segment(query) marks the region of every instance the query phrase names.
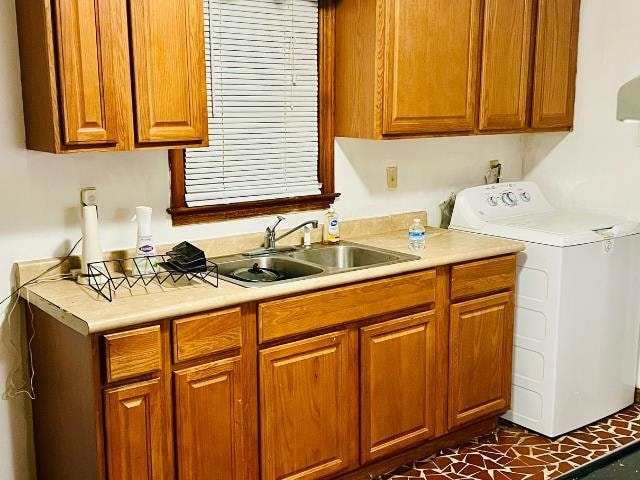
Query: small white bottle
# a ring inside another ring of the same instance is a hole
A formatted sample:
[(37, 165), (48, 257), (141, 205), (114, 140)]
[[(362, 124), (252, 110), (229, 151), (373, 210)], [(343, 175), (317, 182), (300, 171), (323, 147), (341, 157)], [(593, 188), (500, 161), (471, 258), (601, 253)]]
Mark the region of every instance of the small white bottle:
[(325, 222), (322, 243), (331, 245), (334, 244), (338, 244), (340, 241), (340, 220), (338, 214), (336, 213), (333, 205), (331, 205), (329, 209), (325, 215)]
[(151, 220), (152, 208), (144, 206), (137, 206), (135, 214), (132, 221), (137, 219), (138, 226), (135, 264), (133, 268), (133, 274), (149, 274), (156, 273), (158, 268), (157, 252), (152, 240), (151, 229)]
[(421, 250), (425, 248), (426, 242), (426, 232), (424, 227), (421, 223), (420, 219), (416, 218), (410, 226), (408, 232), (408, 246), (409, 250), (414, 251)]

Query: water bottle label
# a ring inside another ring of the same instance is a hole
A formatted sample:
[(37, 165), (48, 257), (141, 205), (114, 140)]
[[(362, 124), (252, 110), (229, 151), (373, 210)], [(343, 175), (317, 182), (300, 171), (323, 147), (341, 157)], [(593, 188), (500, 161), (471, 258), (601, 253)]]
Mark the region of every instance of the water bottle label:
[(421, 241), (425, 240), (425, 232), (417, 231), (409, 231), (409, 240), (414, 241)]

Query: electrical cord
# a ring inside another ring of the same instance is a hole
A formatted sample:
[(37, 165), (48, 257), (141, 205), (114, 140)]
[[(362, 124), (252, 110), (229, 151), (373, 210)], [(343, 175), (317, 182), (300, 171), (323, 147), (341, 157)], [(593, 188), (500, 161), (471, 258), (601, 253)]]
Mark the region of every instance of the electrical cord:
[[(35, 399), (34, 384), (34, 380), (35, 372), (32, 360), (32, 343), (35, 336), (35, 330), (33, 322), (33, 314), (29, 300), (29, 290), (27, 290), (27, 307), (30, 313), (31, 334), (27, 342), (28, 354), (28, 367), (29, 371), (27, 380), (22, 381), (20, 385), (16, 384), (15, 378), (21, 371), (19, 364), (14, 367), (9, 374), (7, 380), (7, 387), (1, 398), (5, 400), (14, 398), (21, 394), (26, 394), (30, 399)], [(6, 301), (16, 296), (7, 313), (7, 320), (9, 328), (10, 343), (19, 359), (20, 351), (14, 340), (13, 323), (11, 320), (15, 309), (18, 303), (18, 298), (16, 295), (26, 286), (44, 282), (52, 282), (72, 277), (70, 274), (56, 274), (45, 277), (45, 275), (63, 264), (72, 254), (82, 239), (82, 236), (72, 247), (68, 253), (59, 262), (18, 287), (0, 302), (0, 305)]]
[(37, 276), (30, 280), (24, 283), (18, 287), (0, 302), (0, 306), (15, 295), (19, 293), (21, 289), (29, 285), (36, 283), (39, 279), (45, 275), (58, 267), (64, 263), (72, 254), (75, 249), (79, 244), (82, 240), (82, 236), (73, 246), (70, 250), (60, 262), (52, 266)]

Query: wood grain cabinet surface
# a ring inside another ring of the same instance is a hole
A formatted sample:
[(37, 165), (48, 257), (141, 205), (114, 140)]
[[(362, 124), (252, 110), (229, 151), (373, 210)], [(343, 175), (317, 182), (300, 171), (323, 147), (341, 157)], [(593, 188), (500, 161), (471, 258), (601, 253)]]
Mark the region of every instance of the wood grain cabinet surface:
[(362, 328), (360, 332), (360, 354), (361, 376), (360, 398), (361, 436), (361, 461), (366, 463), (425, 440), (435, 435), (436, 393), (436, 314), (432, 311), (381, 323)]
[(22, 79), (23, 100), (27, 148), (56, 153), (98, 150), (129, 150), (148, 147), (198, 146), (207, 143), (207, 125), (202, 0), (141, 1), (127, 2), (120, 0), (16, 0)]
[(436, 135), (571, 129), (573, 120), (579, 0), (454, 0), (447, 2), (436, 0), (365, 0), (356, 2), (338, 2), (336, 16), (336, 92), (335, 123), (337, 136), (381, 139)]
[[(81, 478), (85, 480), (155, 479), (272, 480), (358, 479), (387, 472), (403, 463), (486, 432), (497, 426), (497, 417), (508, 408), (510, 399), (515, 255), (506, 255), (374, 280), (173, 319), (165, 319), (149, 325), (83, 336), (34, 307), (34, 328), (41, 333), (33, 342), (33, 360), (37, 369), (34, 426), (37, 468), (52, 479)], [(278, 334), (259, 336), (259, 317), (288, 327)], [(73, 443), (81, 440), (82, 459), (69, 450)], [(303, 329), (290, 327), (297, 322)]]
[(356, 467), (358, 459), (357, 428), (357, 351), (347, 332), (342, 331), (311, 338), (260, 351), (260, 399), (262, 480), (317, 479)]
[(105, 430), (108, 480), (127, 480), (134, 479), (165, 480), (170, 477), (173, 465), (171, 451), (172, 443), (169, 412), (160, 377), (151, 380), (106, 390), (104, 394), (105, 404)]
[(174, 373), (176, 441), (176, 460), (179, 480), (199, 480), (205, 478), (213, 480), (252, 480), (243, 475), (244, 469), (243, 463), (244, 458), (240, 453), (245, 447), (242, 429), (238, 427), (244, 425), (243, 413), (242, 378), (240, 370), (240, 358), (233, 358), (181, 370)]

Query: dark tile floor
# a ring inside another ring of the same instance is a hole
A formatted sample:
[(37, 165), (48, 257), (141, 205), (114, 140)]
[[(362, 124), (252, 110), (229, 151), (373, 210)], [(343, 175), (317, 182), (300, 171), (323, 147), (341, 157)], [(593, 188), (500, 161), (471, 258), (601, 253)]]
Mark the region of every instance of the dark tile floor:
[[(503, 425), (494, 433), (474, 439), (458, 448), (445, 450), (439, 454), (416, 462), (394, 472), (385, 478), (397, 480), (567, 480), (584, 472), (580, 468), (626, 447), (630, 449), (637, 443), (640, 449), (640, 405), (634, 405), (616, 414), (586, 427), (553, 439), (542, 436), (513, 425)], [(611, 464), (619, 476), (623, 469), (632, 473), (631, 477), (592, 477), (596, 479), (640, 480), (635, 467), (628, 468), (621, 459), (623, 466)], [(637, 467), (637, 456), (634, 461)]]
[(640, 479), (640, 444), (630, 452), (623, 456), (610, 461), (592, 471), (583, 475), (576, 474), (569, 477), (572, 480), (636, 480)]

